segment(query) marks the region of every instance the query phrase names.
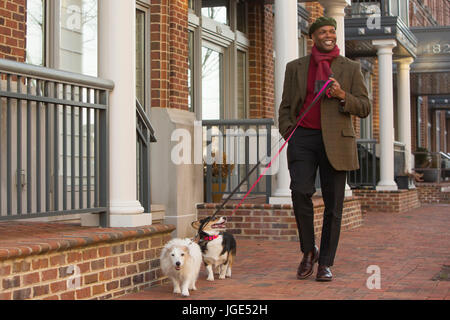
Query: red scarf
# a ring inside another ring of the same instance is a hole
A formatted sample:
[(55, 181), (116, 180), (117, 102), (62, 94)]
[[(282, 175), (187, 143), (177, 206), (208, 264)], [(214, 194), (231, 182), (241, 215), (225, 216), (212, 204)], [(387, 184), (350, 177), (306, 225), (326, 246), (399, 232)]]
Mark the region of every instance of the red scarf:
[(312, 49), (311, 60), (317, 67), (317, 71), (315, 81), (320, 80), (327, 80), (332, 73), (331, 68), (331, 63), (335, 58), (339, 56), (340, 50), (337, 45), (334, 48), (331, 52), (325, 53), (320, 52), (314, 44)]
[[(325, 53), (320, 52), (314, 44), (312, 51), (308, 72), (307, 89), (307, 94), (304, 102), (299, 114), (302, 114), (303, 112), (310, 104), (314, 100), (316, 88), (316, 81), (321, 81), (324, 83), (332, 75), (331, 64), (334, 59), (340, 55), (340, 51), (337, 45), (335, 47), (332, 51)], [(321, 118), (320, 109), (321, 101), (318, 101), (314, 107), (310, 111), (301, 122), (302, 127), (314, 129), (321, 129)]]

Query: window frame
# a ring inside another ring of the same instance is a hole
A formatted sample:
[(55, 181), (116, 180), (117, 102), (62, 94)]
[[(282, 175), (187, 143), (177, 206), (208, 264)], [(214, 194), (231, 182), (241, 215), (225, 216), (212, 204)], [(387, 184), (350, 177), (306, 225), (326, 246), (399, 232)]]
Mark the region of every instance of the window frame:
[[(207, 40), (203, 40), (201, 48), (202, 54), (203, 57), (203, 48), (207, 48), (222, 55), (222, 59), (220, 67), (221, 69), (221, 78), (220, 80), (222, 84), (222, 89), (220, 105), (220, 119), (227, 119), (229, 116), (227, 108), (229, 102), (230, 88), (229, 89), (230, 75), (229, 68), (226, 68), (227, 63), (229, 60), (229, 51), (225, 48), (218, 44)], [(203, 104), (203, 94), (201, 97), (202, 106)], [(203, 110), (202, 108), (201, 118), (203, 119)]]
[[(43, 39), (42, 40), (42, 49), (41, 47), (42, 53), (41, 51), (42, 57), (42, 64), (35, 64), (39, 66), (44, 66), (46, 65), (47, 57), (47, 52), (46, 47), (48, 35), (47, 28), (48, 21), (47, 20), (47, 9), (48, 5), (46, 0), (40, 0), (43, 6), (42, 11), (42, 17), (43, 21), (42, 22), (43, 26), (42, 35)], [(27, 61), (27, 52), (25, 55), (25, 63), (31, 64), (36, 65), (32, 63)], [(25, 41), (25, 51), (28, 44), (28, 43), (29, 42)], [(27, 38), (28, 36), (28, 25), (27, 27), (26, 36)], [(28, 20), (24, 22), (27, 26)], [(28, 18), (28, 13), (27, 15), (27, 20)]]
[[(361, 139), (369, 139), (369, 140), (373, 138), (373, 114), (372, 112), (365, 118), (361, 118), (360, 121), (360, 135)], [(362, 70), (363, 75), (365, 84), (368, 91), (368, 97), (371, 102), (372, 106), (373, 104), (373, 77), (372, 79), (373, 74), (371, 71), (367, 70)], [(364, 133), (362, 129), (366, 129), (364, 131)]]
[[(246, 52), (246, 78), (248, 80), (249, 50), (250, 42), (247, 35), (237, 30), (237, 4), (236, 0), (230, 0), (230, 21), (229, 25), (222, 24), (207, 17), (201, 15), (202, 4), (202, 0), (194, 0), (194, 9), (188, 8), (188, 12), (189, 20), (188, 29), (194, 33), (194, 38), (193, 79), (193, 94), (192, 98), (193, 106), (193, 110), (189, 110), (195, 113), (197, 120), (202, 120), (202, 80), (201, 69), (202, 47), (205, 42), (222, 47), (223, 53), (224, 74), (223, 119), (236, 118), (238, 113), (237, 106), (237, 86), (236, 81), (238, 76), (237, 71), (237, 50)], [(249, 114), (249, 89), (247, 80), (245, 89), (247, 118)], [(246, 4), (245, 11), (248, 17), (248, 5)], [(248, 31), (248, 19), (247, 22), (247, 33)]]
[[(61, 44), (61, 0), (44, 0), (43, 3), (44, 6), (43, 11), (44, 28), (43, 61), (43, 66), (48, 68), (61, 70), (61, 58), (60, 54)], [(140, 2), (150, 0), (137, 0)], [(98, 65), (97, 67), (97, 75), (98, 77)], [(80, 74), (83, 74), (81, 70)], [(98, 5), (98, 0), (97, 1), (97, 7)]]
[(417, 104), (416, 108), (417, 116), (416, 122), (417, 121), (416, 125), (417, 129), (417, 133), (416, 134), (417, 138), (416, 143), (417, 143), (417, 147), (422, 147), (421, 139), (422, 131), (422, 120), (423, 122), (422, 116), (422, 112), (423, 98), (420, 96), (418, 96), (417, 99)]
[(151, 80), (151, 41), (150, 22), (151, 24), (150, 0), (136, 0), (136, 11), (139, 10), (143, 11), (145, 14), (145, 29), (144, 27), (145, 35), (145, 46), (144, 50), (145, 50), (144, 56), (145, 60), (144, 59), (145, 69), (145, 82), (144, 86), (145, 96), (145, 102), (142, 106), (148, 115), (150, 115), (151, 103), (151, 92), (150, 88)]

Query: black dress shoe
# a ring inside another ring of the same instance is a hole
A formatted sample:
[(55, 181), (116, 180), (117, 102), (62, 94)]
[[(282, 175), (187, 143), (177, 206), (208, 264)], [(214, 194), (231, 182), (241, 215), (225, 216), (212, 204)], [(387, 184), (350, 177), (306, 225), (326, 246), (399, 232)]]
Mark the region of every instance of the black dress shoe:
[(304, 255), (302, 260), (298, 268), (297, 273), (297, 279), (303, 280), (304, 279), (308, 278), (313, 272), (313, 268), (314, 264), (318, 261), (319, 256), (319, 252), (317, 246), (315, 246), (313, 250)]
[(323, 266), (319, 265), (316, 278), (316, 281), (324, 281), (322, 282), (328, 281), (332, 281), (332, 274), (330, 268), (327, 266)]

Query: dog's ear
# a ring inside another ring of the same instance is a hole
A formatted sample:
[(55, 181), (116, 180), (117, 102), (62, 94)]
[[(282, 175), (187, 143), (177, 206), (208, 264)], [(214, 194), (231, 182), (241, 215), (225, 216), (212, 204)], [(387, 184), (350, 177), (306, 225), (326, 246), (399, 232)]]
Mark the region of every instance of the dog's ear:
[(193, 221), (191, 224), (192, 227), (197, 230), (199, 229), (201, 223), (199, 222), (201, 221)]

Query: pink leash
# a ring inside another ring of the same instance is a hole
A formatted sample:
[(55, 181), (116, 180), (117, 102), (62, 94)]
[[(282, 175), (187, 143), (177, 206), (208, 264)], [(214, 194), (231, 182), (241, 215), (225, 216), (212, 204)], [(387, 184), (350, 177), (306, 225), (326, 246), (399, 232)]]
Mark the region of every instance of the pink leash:
[[(328, 90), (333, 81), (327, 79), (327, 81), (311, 103), (299, 118), (295, 127), (292, 131), (289, 136), (273, 158), (263, 172), (249, 190), (232, 212), (233, 215), (239, 208), (256, 186), (272, 165), (273, 163), (278, 157), (295, 132), (306, 115), (319, 100), (326, 91), (329, 97), (327, 90)], [(227, 198), (209, 219), (213, 219), (224, 207), (233, 195), (240, 187), (251, 173), (261, 164), (261, 159), (255, 166), (240, 183), (231, 193)], [(203, 228), (199, 228), (196, 238), (197, 236), (198, 238)], [(332, 77), (333, 75), (329, 76)]]
[(289, 136), (273, 158), (259, 177), (239, 203), (232, 212), (231, 215), (233, 215), (239, 208), (256, 186), (272, 165), (274, 161), (278, 158), (284, 148), (292, 137), (296, 130), (311, 108), (319, 100), (322, 95), (328, 88), (328, 86), (333, 82), (330, 80), (328, 80), (316, 96), (310, 106), (302, 115), (297, 122), (296, 126), (292, 131)]

